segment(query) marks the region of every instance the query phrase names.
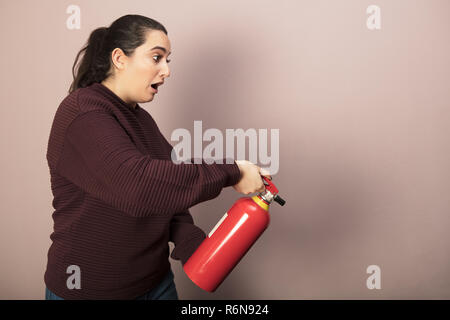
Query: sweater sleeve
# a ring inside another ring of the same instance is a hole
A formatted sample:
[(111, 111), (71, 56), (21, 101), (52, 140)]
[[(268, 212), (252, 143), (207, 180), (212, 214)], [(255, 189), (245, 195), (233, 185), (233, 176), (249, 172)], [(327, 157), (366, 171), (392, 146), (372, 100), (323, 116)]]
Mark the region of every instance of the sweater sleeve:
[[(175, 246), (171, 254), (171, 257), (176, 260), (180, 260), (183, 266), (206, 237), (205, 232), (197, 226), (195, 225), (190, 211), (188, 209), (175, 214), (172, 218), (170, 224), (170, 234), (169, 241), (173, 242)], [(236, 166), (226, 167), (229, 171), (230, 175), (226, 185), (228, 186), (236, 184), (240, 178), (240, 171), (237, 165)], [(167, 146), (169, 151), (168, 156), (172, 156), (173, 147), (162, 134), (161, 135)]]
[(189, 258), (207, 236), (204, 231), (194, 224), (193, 218), (188, 209), (183, 211), (174, 215), (170, 224), (170, 236), (169, 241), (173, 242), (175, 246), (171, 254), (171, 257), (176, 260), (181, 260), (183, 266)]
[(76, 117), (66, 130), (65, 142), (57, 166), (57, 172), (78, 186), (86, 192), (131, 216), (140, 217), (181, 212), (198, 203), (212, 199), (218, 196), (223, 188), (238, 181), (240, 175), (237, 164), (209, 164), (204, 161), (200, 164), (175, 163), (170, 160), (156, 159), (151, 156), (140, 152), (126, 132), (112, 114), (105, 111), (96, 110), (86, 112)]

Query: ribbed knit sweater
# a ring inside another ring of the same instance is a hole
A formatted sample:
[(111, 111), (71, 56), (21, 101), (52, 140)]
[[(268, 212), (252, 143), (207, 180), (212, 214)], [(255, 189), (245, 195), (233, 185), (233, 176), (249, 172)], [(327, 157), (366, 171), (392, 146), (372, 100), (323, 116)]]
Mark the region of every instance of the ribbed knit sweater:
[[(222, 163), (207, 164), (204, 158), (201, 164), (174, 163), (171, 159), (172, 145), (165, 139), (151, 115), (137, 104), (135, 108), (131, 107), (112, 91), (101, 83), (95, 83), (88, 87), (77, 89), (64, 98), (55, 114), (48, 142), (47, 156), (53, 197), (53, 212), (54, 230), (50, 237), (52, 243), (48, 252), (48, 262), (44, 277), (45, 285), (57, 295), (65, 299), (134, 299), (157, 286), (169, 270), (169, 241), (175, 246), (170, 256), (184, 264), (207, 235), (194, 224), (189, 208), (199, 203), (217, 197), (223, 188), (237, 183), (240, 178), (239, 166), (230, 159), (224, 159)], [(81, 288), (69, 288), (67, 283), (70, 276), (73, 281), (74, 271), (69, 266), (78, 266)]]

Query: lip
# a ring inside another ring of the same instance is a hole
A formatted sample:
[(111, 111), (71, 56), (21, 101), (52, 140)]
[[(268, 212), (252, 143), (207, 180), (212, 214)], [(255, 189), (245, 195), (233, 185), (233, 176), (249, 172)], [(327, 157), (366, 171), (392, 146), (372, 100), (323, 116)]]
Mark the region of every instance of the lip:
[(152, 92), (157, 93), (158, 91), (158, 89), (154, 89), (151, 85), (150, 88), (154, 91)]

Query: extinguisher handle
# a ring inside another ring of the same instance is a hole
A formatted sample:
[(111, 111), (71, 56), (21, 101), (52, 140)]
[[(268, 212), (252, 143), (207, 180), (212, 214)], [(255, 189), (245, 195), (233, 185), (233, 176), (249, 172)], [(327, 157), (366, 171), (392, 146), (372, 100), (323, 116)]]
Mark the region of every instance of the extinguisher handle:
[(272, 180), (265, 176), (261, 176), (263, 180), (263, 182), (266, 187), (266, 189), (270, 191), (274, 195), (278, 193), (278, 189), (276, 187), (271, 181)]

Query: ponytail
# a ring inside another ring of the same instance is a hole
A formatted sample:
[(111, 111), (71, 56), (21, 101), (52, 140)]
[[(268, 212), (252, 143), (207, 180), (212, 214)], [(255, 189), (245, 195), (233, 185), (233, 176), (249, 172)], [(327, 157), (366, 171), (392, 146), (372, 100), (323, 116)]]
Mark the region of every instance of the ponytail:
[[(108, 28), (104, 27), (100, 27), (92, 32), (85, 47), (81, 49), (76, 58), (72, 68), (72, 72), (74, 80), (69, 90), (69, 93), (81, 87), (86, 87), (95, 82), (101, 82), (106, 77), (106, 73), (109, 69), (109, 62), (105, 63), (104, 58), (105, 56), (101, 50), (108, 32)], [(84, 51), (84, 54), (76, 74), (75, 72), (75, 68), (80, 56)]]

